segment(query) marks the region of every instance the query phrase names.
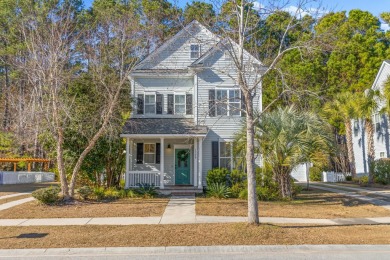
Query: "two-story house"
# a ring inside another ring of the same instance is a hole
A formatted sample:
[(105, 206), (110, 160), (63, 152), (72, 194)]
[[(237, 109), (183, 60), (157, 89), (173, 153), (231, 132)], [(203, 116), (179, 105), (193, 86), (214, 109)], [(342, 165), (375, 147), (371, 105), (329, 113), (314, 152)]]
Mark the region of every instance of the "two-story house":
[[(201, 191), (206, 182), (206, 175), (209, 170), (216, 167), (225, 167), (231, 170), (234, 166), (233, 145), (234, 134), (242, 128), (242, 122), (245, 117), (242, 107), (241, 91), (237, 85), (235, 68), (229, 50), (221, 43), (221, 39), (197, 21), (193, 21), (143, 60), (135, 67), (130, 76), (132, 91), (133, 108), (131, 118), (127, 121), (121, 136), (126, 138), (126, 187), (135, 187), (140, 183), (154, 184), (162, 189), (169, 189), (181, 185), (196, 190)], [(261, 110), (261, 88), (254, 99), (255, 110)], [(248, 58), (255, 60), (249, 53), (245, 52)]]
[[(372, 119), (374, 124), (375, 130), (374, 137), (375, 159), (386, 158), (390, 158), (389, 124), (387, 115), (381, 111), (385, 105), (384, 100), (380, 100), (377, 111), (373, 111)], [(368, 170), (367, 138), (365, 130), (364, 120), (360, 119), (352, 120), (353, 132), (353, 145), (355, 160), (355, 166), (357, 174), (368, 174)], [(382, 63), (371, 89), (378, 90), (383, 94), (385, 84), (390, 78), (390, 60), (386, 60)]]

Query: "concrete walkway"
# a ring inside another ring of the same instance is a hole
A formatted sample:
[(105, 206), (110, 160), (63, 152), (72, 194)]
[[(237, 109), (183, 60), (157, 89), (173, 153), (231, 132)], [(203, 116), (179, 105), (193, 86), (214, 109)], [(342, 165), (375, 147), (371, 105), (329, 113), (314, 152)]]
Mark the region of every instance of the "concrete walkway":
[(14, 201), (8, 202), (9, 203), (0, 204), (0, 211), (11, 208), (12, 207), (20, 205), (25, 203), (28, 202), (35, 200), (33, 197), (28, 197), (30, 198), (26, 198)]
[(190, 196), (172, 196), (167, 206), (161, 219), (160, 224), (183, 224), (194, 223), (196, 222), (195, 203), (195, 196), (194, 195)]
[[(311, 187), (336, 193), (346, 196), (355, 198), (364, 201), (368, 202), (375, 205), (380, 206), (386, 209), (390, 210), (390, 202), (362, 195), (359, 194), (355, 191), (348, 191), (341, 189), (334, 188), (335, 185), (330, 185), (322, 183), (321, 184), (321, 185), (310, 184)], [(363, 189), (353, 188), (359, 190), (359, 192), (365, 191), (367, 190)]]
[(0, 195), (0, 200), (5, 199), (7, 199), (20, 196), (31, 194), (31, 192), (27, 192), (25, 193), (18, 193), (12, 194), (1, 196)]

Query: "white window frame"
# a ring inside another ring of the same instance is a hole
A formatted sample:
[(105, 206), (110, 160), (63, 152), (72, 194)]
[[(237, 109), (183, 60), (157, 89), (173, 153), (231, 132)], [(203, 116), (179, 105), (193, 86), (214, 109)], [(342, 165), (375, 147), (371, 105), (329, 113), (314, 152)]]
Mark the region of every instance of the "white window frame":
[[(221, 159), (230, 159), (230, 169), (228, 170), (232, 171), (234, 162), (233, 161), (233, 141), (227, 140), (219, 140), (219, 144), (218, 142), (219, 148), (218, 146), (219, 165), (221, 168)], [(226, 157), (227, 156), (222, 157), (221, 154), (221, 144), (224, 143), (229, 143), (230, 145), (230, 156)]]
[[(194, 60), (198, 59), (201, 55), (201, 45), (199, 44), (190, 44), (190, 57), (193, 61)], [(192, 48), (193, 46), (197, 46), (198, 47), (198, 51), (193, 51)], [(194, 54), (197, 53), (197, 54), (196, 58), (195, 55), (193, 58), (193, 52)]]
[[(215, 115), (218, 116), (235, 116), (240, 117), (242, 112), (241, 109), (241, 93), (240, 89), (236, 88), (216, 88), (215, 91)], [(227, 108), (227, 110), (226, 108), (227, 114), (226, 115), (218, 114), (218, 103), (226, 104)], [(220, 91), (226, 91), (227, 93), (227, 97), (225, 102), (221, 101), (218, 100), (218, 96), (217, 92)], [(240, 101), (231, 102), (230, 91), (238, 91), (238, 100)], [(239, 113), (237, 114), (231, 114), (233, 110), (231, 104), (238, 104), (238, 109)]]
[[(377, 114), (374, 114), (374, 123), (375, 131), (378, 132), (381, 130), (382, 117), (381, 116), (379, 113), (375, 113)], [(378, 126), (379, 123), (379, 128)]]
[[(143, 163), (146, 164), (155, 164), (156, 162), (156, 143), (144, 143), (143, 152)], [(153, 162), (146, 162), (145, 160), (145, 156), (146, 154), (150, 155), (153, 154), (153, 158)], [(154, 151), (153, 153), (151, 152), (146, 152), (146, 145), (154, 145)]]
[[(173, 106), (174, 111), (174, 115), (185, 115), (186, 113), (186, 93), (174, 93), (174, 102)], [(184, 105), (184, 112), (182, 113), (177, 113), (176, 110), (176, 96), (184, 96), (184, 104), (182, 103), (177, 104), (179, 105)]]
[(385, 152), (380, 152), (380, 158), (385, 158)]
[[(156, 114), (156, 105), (157, 107), (156, 100), (156, 93), (144, 93), (144, 113), (145, 115), (150, 114), (148, 115), (155, 114)], [(146, 103), (146, 96), (154, 96), (154, 111), (153, 113), (147, 113), (146, 108), (147, 105), (149, 105), (149, 106), (153, 104), (153, 103)]]

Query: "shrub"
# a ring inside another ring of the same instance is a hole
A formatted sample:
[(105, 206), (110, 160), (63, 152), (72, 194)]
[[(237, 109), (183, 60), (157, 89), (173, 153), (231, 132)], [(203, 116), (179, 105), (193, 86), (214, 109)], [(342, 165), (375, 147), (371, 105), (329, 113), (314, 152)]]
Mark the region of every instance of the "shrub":
[(247, 200), (248, 196), (248, 191), (246, 187), (245, 189), (240, 192), (238, 198), (241, 199)]
[(240, 193), (241, 193), (241, 191), (246, 189), (247, 185), (246, 182), (241, 182), (243, 183), (237, 183), (233, 184), (231, 188), (230, 187), (231, 195), (230, 197), (234, 198), (238, 198)]
[(352, 182), (357, 183), (359, 183), (360, 179), (361, 178), (355, 177), (353, 177), (352, 180)]
[(303, 187), (293, 182), (293, 180), (291, 180), (292, 184), (292, 197), (294, 198), (299, 194), (302, 192)]
[(51, 204), (55, 203), (59, 200), (59, 196), (60, 188), (58, 187), (52, 187), (51, 185), (51, 187), (39, 189), (32, 192), (32, 196), (40, 202), (44, 204)]
[(309, 168), (309, 180), (312, 181), (322, 181), (322, 169), (315, 166)]
[(273, 187), (269, 187), (265, 186), (261, 187), (261, 186), (256, 187), (256, 188), (258, 199), (258, 200), (265, 201), (272, 201), (277, 200), (280, 198), (279, 193), (279, 191)]
[(103, 200), (105, 197), (105, 192), (104, 187), (98, 187), (94, 188), (93, 192), (97, 200)]
[(221, 183), (210, 183), (212, 184), (208, 185), (206, 195), (209, 197), (222, 199), (223, 198), (228, 198), (231, 194), (230, 190), (229, 189), (225, 184)]
[(104, 198), (112, 200), (115, 200), (121, 197), (120, 191), (115, 188), (113, 188), (111, 187), (104, 191)]
[(367, 186), (368, 184), (369, 179), (368, 176), (363, 176), (359, 178), (359, 184), (362, 186)]
[(89, 198), (90, 195), (92, 195), (93, 191), (89, 186), (83, 186), (79, 188), (77, 192), (79, 196), (80, 197), (85, 200)]
[(247, 177), (245, 172), (235, 169), (230, 173), (229, 179), (232, 186), (236, 185), (234, 184), (239, 184), (245, 182), (245, 181)]
[(145, 198), (152, 198), (156, 196), (157, 194), (156, 186), (145, 183), (141, 183), (137, 185), (140, 186), (136, 189), (135, 190), (136, 193)]
[(126, 197), (131, 198), (135, 198), (137, 197), (137, 193), (132, 189), (127, 189), (125, 190), (126, 194)]
[(353, 180), (352, 176), (346, 176), (346, 181), (353, 181)]
[(220, 183), (226, 185), (226, 186), (230, 186), (229, 176), (229, 172), (228, 169), (224, 168), (214, 168), (216, 169), (209, 170), (206, 177), (207, 186), (209, 186), (212, 184)]
[(380, 160), (376, 160), (373, 165), (374, 177), (374, 181), (385, 185), (390, 184), (390, 160), (388, 159), (378, 159)]

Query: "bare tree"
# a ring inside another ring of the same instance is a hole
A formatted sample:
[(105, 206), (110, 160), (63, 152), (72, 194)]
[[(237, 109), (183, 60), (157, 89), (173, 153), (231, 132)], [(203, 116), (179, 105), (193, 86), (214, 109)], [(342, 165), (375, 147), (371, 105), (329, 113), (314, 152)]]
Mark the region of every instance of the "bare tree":
[[(26, 49), (26, 62), (19, 62), (18, 66), (25, 71), (29, 81), (34, 87), (33, 95), (37, 97), (36, 101), (38, 113), (44, 118), (46, 123), (42, 126), (54, 140), (56, 148), (57, 167), (61, 183), (61, 189), (65, 200), (71, 198), (74, 194), (77, 177), (84, 159), (93, 148), (100, 137), (107, 132), (118, 104), (119, 97), (124, 88), (129, 88), (127, 76), (137, 60), (133, 55), (135, 51), (140, 49), (137, 43), (143, 40), (140, 34), (140, 23), (135, 13), (126, 5), (114, 5), (109, 8), (105, 7), (95, 12), (105, 12), (85, 19), (83, 23), (76, 7), (66, 2), (46, 3), (46, 8), (37, 8), (23, 14), (20, 24), (20, 29)], [(72, 169), (70, 183), (67, 178), (64, 155), (65, 134), (67, 126), (71, 124), (75, 117), (73, 98), (66, 93), (67, 88), (78, 74), (87, 71), (92, 75), (94, 86), (104, 97), (98, 114), (92, 115), (99, 120), (90, 123), (95, 123), (94, 127), (89, 128), (87, 132), (79, 133), (85, 136), (87, 140), (75, 163), (67, 166)], [(81, 68), (77, 64), (84, 64)]]
[[(281, 36), (273, 51), (270, 51), (265, 64), (260, 63), (255, 57), (260, 57), (258, 51), (262, 49), (261, 42), (256, 46), (256, 36), (262, 28), (261, 24), (268, 16), (282, 11), (293, 3), (290, 1), (283, 1), (281, 6), (279, 1), (268, 1), (266, 5), (260, 5), (257, 10), (254, 10), (254, 1), (237, 0), (225, 1), (219, 9), (223, 11), (219, 18), (219, 23), (227, 25), (218, 27), (220, 32), (223, 46), (228, 52), (232, 60), (234, 70), (227, 68), (223, 72), (233, 79), (239, 87), (245, 100), (246, 126), (246, 166), (248, 182), (248, 223), (259, 223), (258, 208), (256, 189), (255, 162), (255, 131), (254, 126), (259, 119), (258, 112), (262, 113), (268, 109), (270, 105), (261, 111), (256, 111), (254, 104), (254, 98), (261, 95), (261, 86), (264, 79), (271, 71), (277, 71), (283, 80), (283, 72), (279, 70), (277, 66), (285, 54), (293, 50), (311, 49), (311, 44), (315, 39), (314, 35), (310, 38), (303, 41), (298, 41), (294, 44), (287, 44), (288, 40), (289, 32), (302, 25), (305, 12), (305, 8), (309, 3), (313, 3), (316, 1), (304, 0), (299, 0), (294, 2), (295, 9), (291, 14), (289, 19), (285, 26), (281, 25)], [(285, 93), (292, 90), (288, 85), (284, 84), (284, 89), (277, 98), (278, 99)]]

